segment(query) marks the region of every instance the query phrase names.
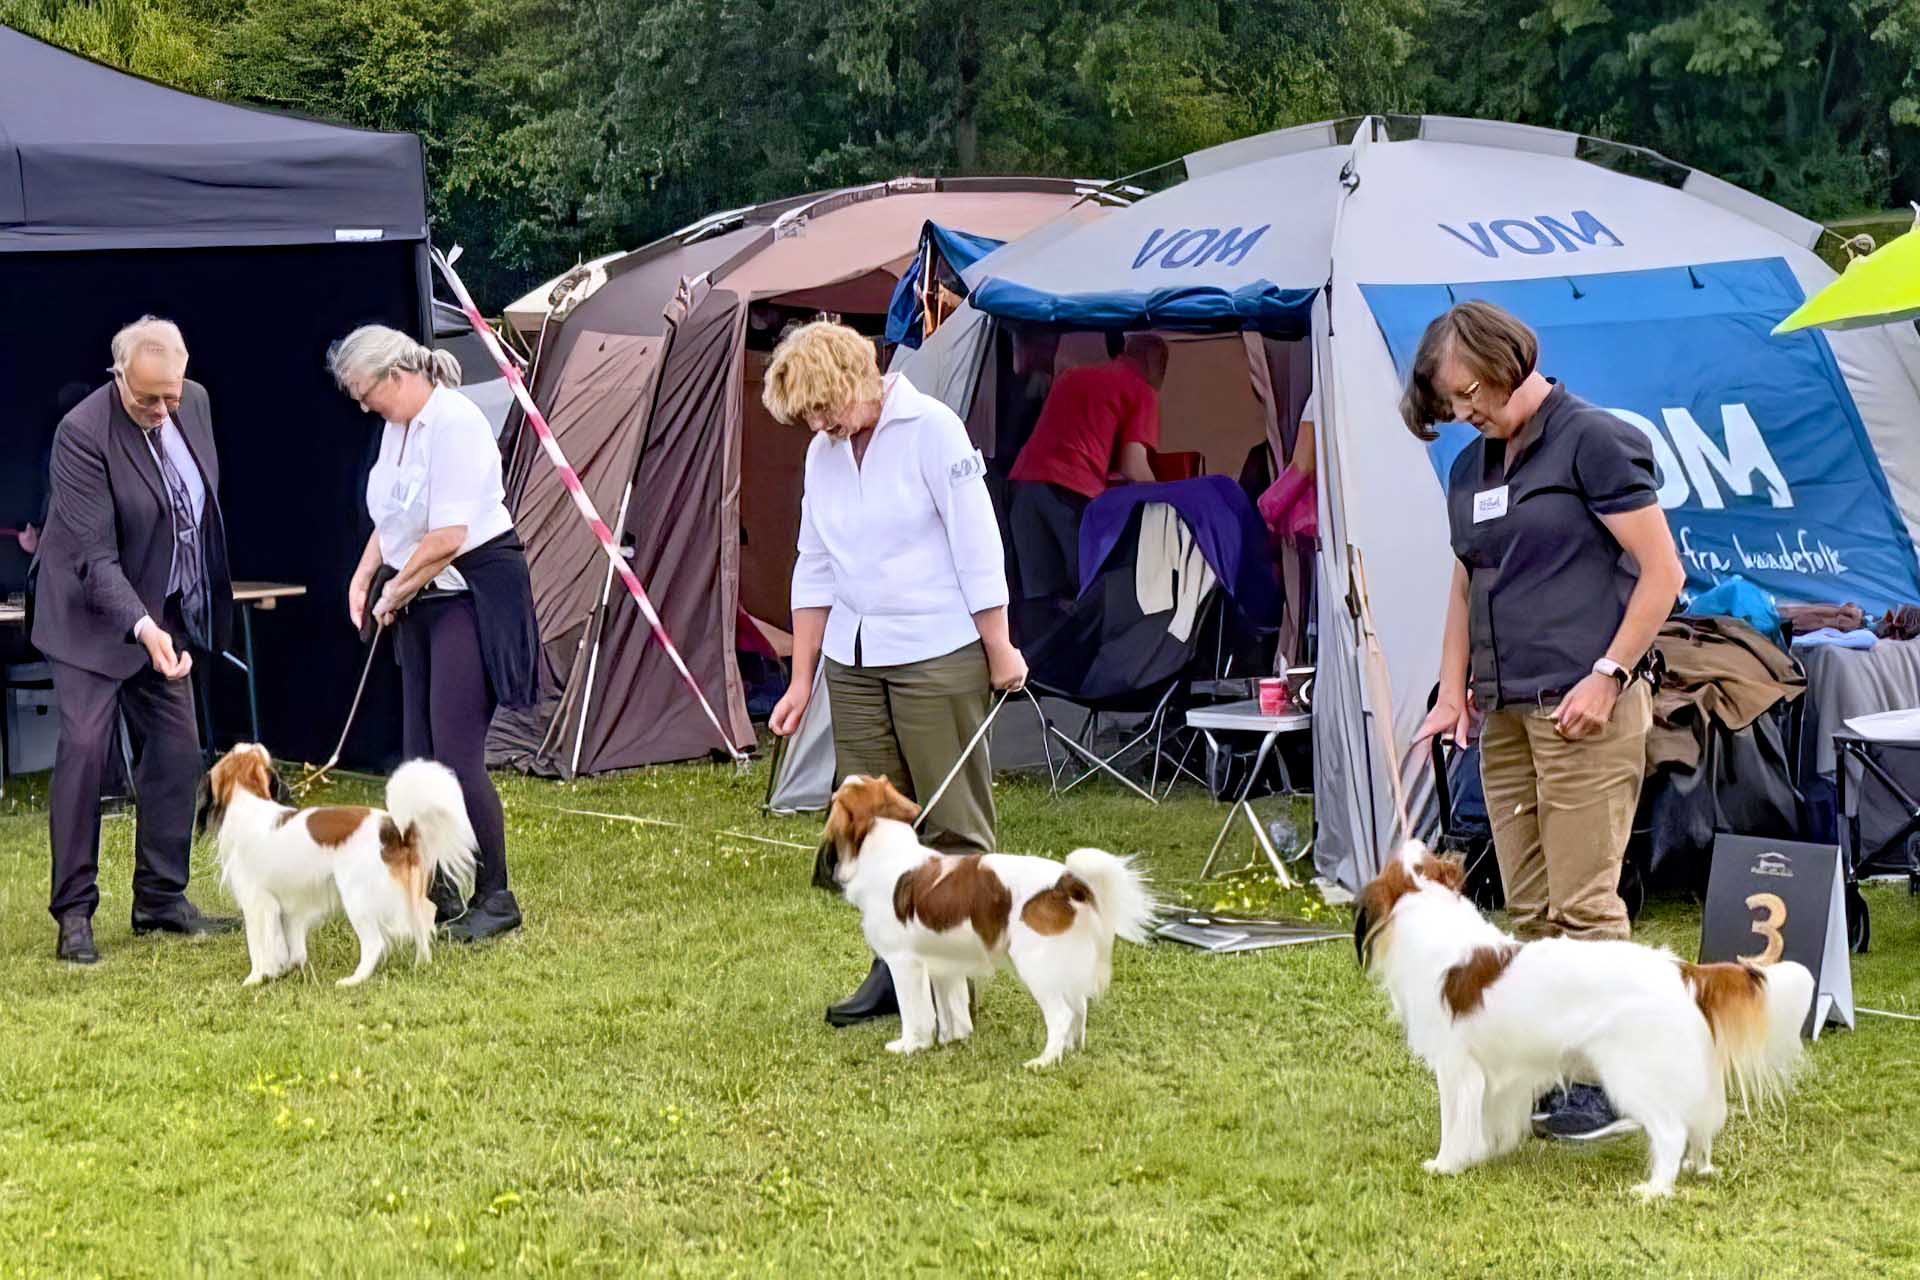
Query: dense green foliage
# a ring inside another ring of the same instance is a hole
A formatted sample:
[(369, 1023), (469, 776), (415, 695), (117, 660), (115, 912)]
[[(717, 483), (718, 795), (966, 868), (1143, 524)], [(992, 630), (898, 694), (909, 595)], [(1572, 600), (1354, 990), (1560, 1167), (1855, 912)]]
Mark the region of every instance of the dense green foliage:
[(588, 254), (636, 244), (719, 207), (901, 173), (1026, 172), (1118, 176), (1245, 133), (1360, 112), (1434, 110), (1551, 124), (1652, 147), (1821, 217), (1920, 196), (1920, 0), (891, 0), (0, 0), (0, 20), (101, 60), (198, 92), (419, 133), (426, 139), (439, 238), (466, 244), (481, 300), (495, 306), (521, 284)]

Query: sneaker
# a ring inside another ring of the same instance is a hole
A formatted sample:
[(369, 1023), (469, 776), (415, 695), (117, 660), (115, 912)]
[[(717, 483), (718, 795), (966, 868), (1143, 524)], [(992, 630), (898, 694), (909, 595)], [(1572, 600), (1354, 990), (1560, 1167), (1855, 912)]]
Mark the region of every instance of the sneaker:
[(1543, 1125), (1555, 1112), (1566, 1106), (1566, 1089), (1562, 1086), (1556, 1086), (1536, 1100), (1531, 1115), (1531, 1121), (1536, 1126)]
[(1537, 1135), (1564, 1141), (1585, 1142), (1600, 1141), (1639, 1131), (1641, 1127), (1636, 1121), (1616, 1114), (1604, 1092), (1596, 1086), (1575, 1083), (1564, 1090), (1563, 1104), (1534, 1126)]

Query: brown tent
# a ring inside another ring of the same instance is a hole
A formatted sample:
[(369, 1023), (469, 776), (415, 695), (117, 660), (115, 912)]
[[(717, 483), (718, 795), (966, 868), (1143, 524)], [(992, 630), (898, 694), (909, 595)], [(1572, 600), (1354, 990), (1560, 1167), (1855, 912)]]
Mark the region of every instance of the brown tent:
[[(759, 403), (760, 380), (771, 348), (786, 321), (825, 311), (878, 335), (895, 285), (915, 254), (922, 226), (929, 221), (1008, 241), (1062, 215), (1091, 216), (1090, 185), (1046, 178), (908, 180), (792, 199), (720, 214), (605, 265), (606, 284), (548, 317), (531, 390), (588, 493), (619, 540), (696, 679), (740, 749), (754, 743), (735, 653), (737, 622), (743, 611), (777, 636), (789, 629), (788, 585), (794, 554), (806, 433), (774, 423)], [(692, 758), (720, 749), (713, 730), (618, 582), (533, 436), (523, 429), (510, 447), (508, 494), (528, 553), (543, 652), (541, 702), (532, 712), (499, 716), (489, 738), (489, 762), (562, 777)]]

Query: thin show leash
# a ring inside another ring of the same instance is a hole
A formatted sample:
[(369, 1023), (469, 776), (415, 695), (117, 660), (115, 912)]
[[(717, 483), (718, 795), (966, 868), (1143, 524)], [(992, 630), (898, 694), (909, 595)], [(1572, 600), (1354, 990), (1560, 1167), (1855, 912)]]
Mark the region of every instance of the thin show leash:
[(374, 632), (363, 669), (338, 742), (332, 754), (324, 764), (293, 785), (291, 791), (297, 796), (306, 792), (337, 765), (357, 714), (374, 658), (378, 651), (380, 639), (385, 629), (385, 624), (376, 619)]
[(998, 715), (1009, 699), (1016, 692), (1025, 694), (1038, 710), (1038, 700), (1027, 685), (1023, 684), (1016, 689), (1001, 690), (988, 714), (946, 776), (927, 801), (922, 805), (920, 815), (911, 825), (916, 832), (923, 827), (934, 808), (988, 733)]

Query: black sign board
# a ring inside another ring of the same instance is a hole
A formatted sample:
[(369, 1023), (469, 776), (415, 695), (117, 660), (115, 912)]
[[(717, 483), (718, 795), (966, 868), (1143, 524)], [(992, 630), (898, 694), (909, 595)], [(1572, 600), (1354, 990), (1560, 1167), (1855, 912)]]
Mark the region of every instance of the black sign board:
[(1804, 965), (1816, 978), (1816, 995), (1806, 1032), (1815, 1037), (1828, 1021), (1853, 1026), (1853, 1004), (1839, 850), (1832, 846), (1723, 834), (1716, 835), (1699, 955), (1702, 963), (1747, 959), (1765, 965), (1785, 958)]

